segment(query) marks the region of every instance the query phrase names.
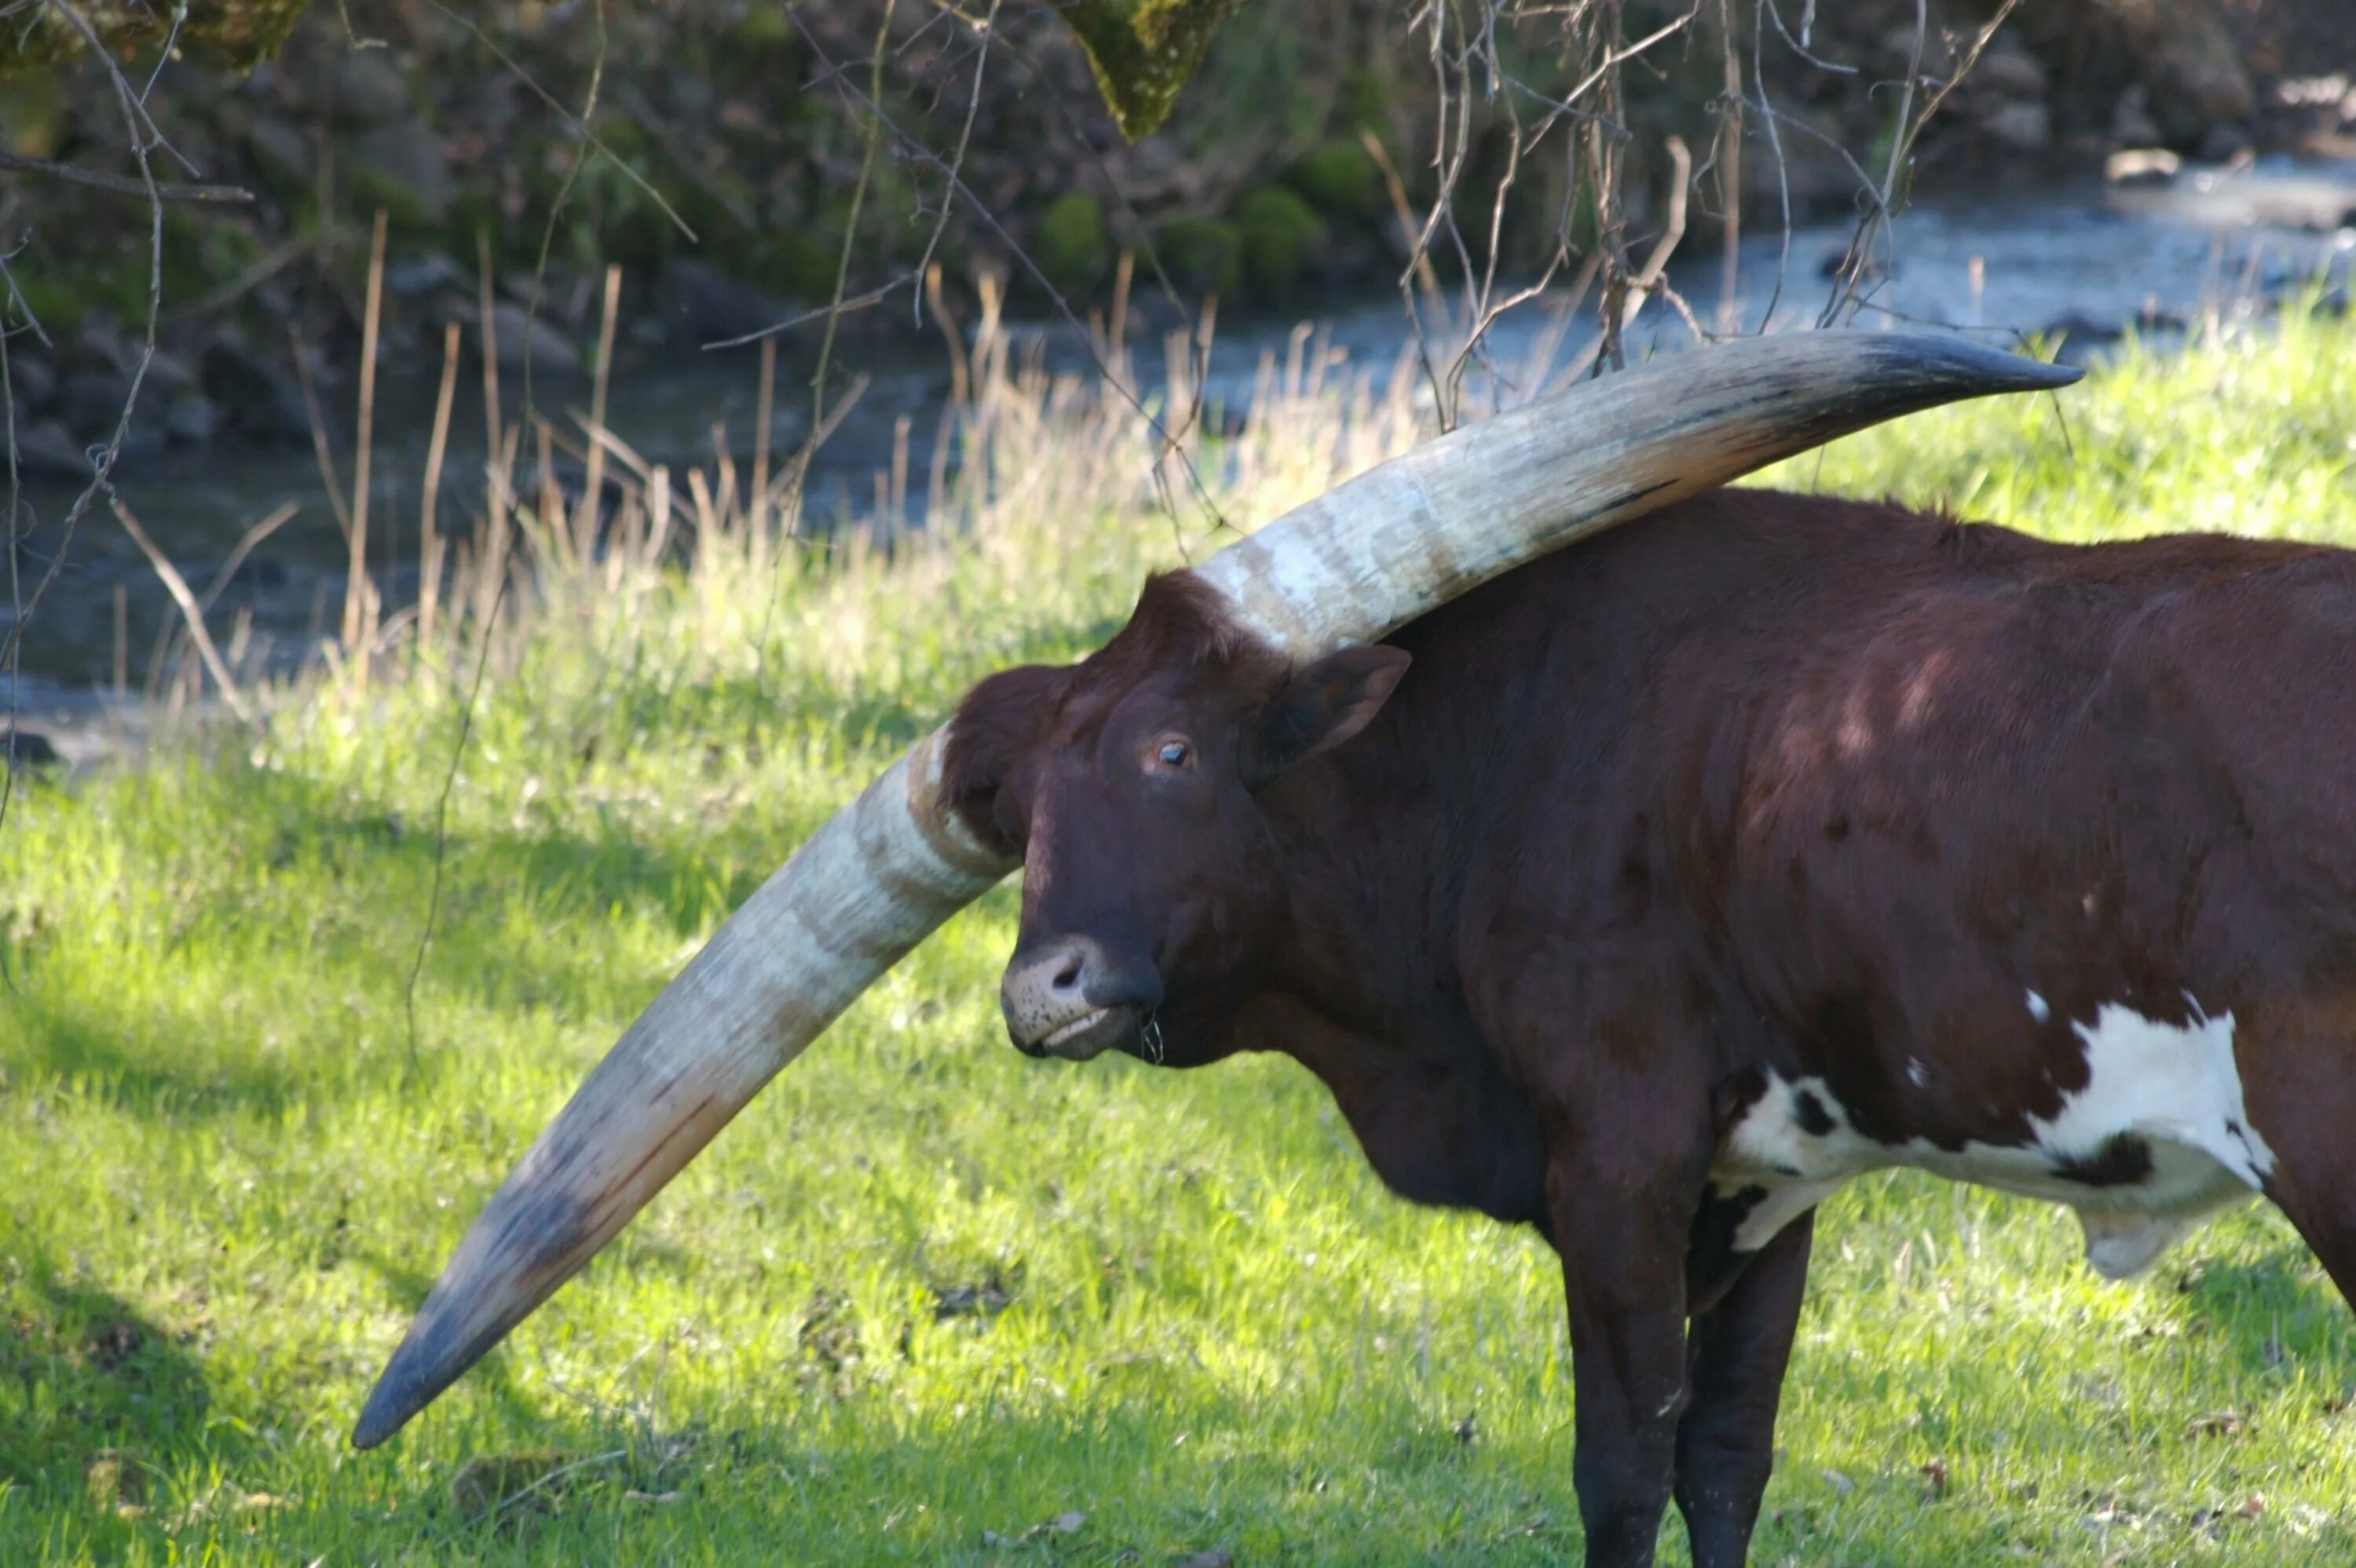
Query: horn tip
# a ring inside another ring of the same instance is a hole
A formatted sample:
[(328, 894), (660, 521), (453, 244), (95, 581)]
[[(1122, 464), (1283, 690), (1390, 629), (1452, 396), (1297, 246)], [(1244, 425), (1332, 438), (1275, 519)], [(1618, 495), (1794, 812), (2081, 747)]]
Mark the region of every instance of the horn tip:
[(373, 1386), (349, 1436), (356, 1450), (369, 1450), (390, 1439), (458, 1378), (499, 1336), (479, 1334), (472, 1344), (452, 1344), (453, 1324), (436, 1321), (430, 1301)]
[(1968, 382), (1976, 393), (2029, 392), (2057, 389), (2081, 381), (2086, 372), (2080, 367), (2052, 362), (1953, 337), (1875, 333), (1901, 361), (1917, 371)]
[(350, 1433), (349, 1441), (353, 1449), (364, 1451), (376, 1447), (396, 1434), (414, 1413), (413, 1403), (396, 1393), (389, 1373), (373, 1389)]

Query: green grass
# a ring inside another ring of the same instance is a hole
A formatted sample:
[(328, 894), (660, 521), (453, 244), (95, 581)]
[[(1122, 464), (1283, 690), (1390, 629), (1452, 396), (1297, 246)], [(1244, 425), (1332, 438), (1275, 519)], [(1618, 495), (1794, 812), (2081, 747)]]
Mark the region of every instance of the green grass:
[[(584, 1274), (388, 1449), (355, 1456), (342, 1442), (368, 1384), (466, 1225), (550, 1113), (699, 939), (792, 844), (985, 671), (1020, 656), (1068, 656), (1116, 625), (1142, 570), (1178, 548), (1167, 521), (1050, 481), (1083, 461), (1076, 449), (955, 548), (760, 575), (718, 568), (558, 599), (497, 661), (450, 805), (439, 926), (408, 1015), (403, 994), (434, 879), (436, 806), (466, 667), (284, 702), (268, 741), (16, 795), (0, 840), (0, 933), (14, 988), (0, 997), (0, 1563), (1162, 1562), (1221, 1546), (1239, 1563), (1552, 1563), (1575, 1551), (1569, 1388), (1556, 1262), (1532, 1237), (1389, 1199), (1313, 1082), (1278, 1061), (1188, 1073), (1026, 1062), (1003, 1044), (991, 1001), (1016, 903), (1001, 889), (876, 988)], [(2356, 1323), (2284, 1221), (2256, 1208), (2215, 1222), (2137, 1284), (2100, 1283), (2062, 1211), (1901, 1176), (1859, 1181), (1827, 1205), (1756, 1560), (1763, 1563), (2345, 1563), (2356, 1555)], [(2356, 329), (2295, 321), (2277, 338), (2125, 366), (2061, 401), (1997, 403), (1924, 416), (1789, 467), (1782, 481), (1933, 500), (2074, 539), (2193, 525), (2329, 538), (2356, 532)], [(1317, 478), (1246, 466), (1245, 516)]]

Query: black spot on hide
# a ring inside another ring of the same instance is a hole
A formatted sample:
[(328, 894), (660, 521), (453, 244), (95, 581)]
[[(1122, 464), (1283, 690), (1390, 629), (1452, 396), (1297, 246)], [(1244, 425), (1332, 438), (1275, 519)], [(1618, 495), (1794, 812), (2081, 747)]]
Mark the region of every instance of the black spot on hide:
[(2123, 1134), (2111, 1136), (2090, 1156), (2065, 1155), (2059, 1157), (2053, 1173), (2061, 1179), (2097, 1188), (2135, 1185), (2150, 1177), (2153, 1168), (2150, 1151), (2144, 1139)]

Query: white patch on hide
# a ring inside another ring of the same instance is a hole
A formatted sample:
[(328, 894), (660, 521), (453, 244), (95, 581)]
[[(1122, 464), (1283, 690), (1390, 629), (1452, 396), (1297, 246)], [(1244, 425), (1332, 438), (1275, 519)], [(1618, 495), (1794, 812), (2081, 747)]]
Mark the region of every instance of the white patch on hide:
[[(2192, 1017), (2182, 1026), (2156, 1020), (2116, 1002), (2100, 1007), (2093, 1023), (2071, 1026), (2083, 1048), (2087, 1079), (2050, 1120), (2029, 1116), (2028, 1139), (2017, 1147), (1974, 1143), (1948, 1150), (1919, 1137), (1893, 1147), (1864, 1136), (1823, 1079), (1771, 1080), (1727, 1137), (1712, 1163), (1711, 1184), (1721, 1197), (1754, 1188), (1765, 1192), (1738, 1226), (1733, 1244), (1751, 1252), (1848, 1179), (1871, 1169), (1901, 1165), (2072, 1207), (2080, 1212), (2089, 1263), (2113, 1279), (2140, 1271), (2209, 1211), (2250, 1196), (2274, 1170), (2274, 1155), (2248, 1120), (2233, 1051), (2233, 1016), (2209, 1017), (2187, 996)], [(2136, 1181), (2094, 1186), (2069, 1174), (2098, 1164), (2115, 1138), (2140, 1139), (2149, 1152), (2150, 1169)], [(2049, 1017), (2043, 998), (2029, 992), (2031, 1014)], [(1908, 1076), (1922, 1086), (1920, 1063), (1909, 1059)], [(1815, 1102), (1804, 1123), (1802, 1096)]]
[(2048, 1020), (2051, 1010), (2046, 999), (2034, 989), (2029, 989), (2026, 994), (2027, 1008), (2033, 1019), (2040, 1024)]

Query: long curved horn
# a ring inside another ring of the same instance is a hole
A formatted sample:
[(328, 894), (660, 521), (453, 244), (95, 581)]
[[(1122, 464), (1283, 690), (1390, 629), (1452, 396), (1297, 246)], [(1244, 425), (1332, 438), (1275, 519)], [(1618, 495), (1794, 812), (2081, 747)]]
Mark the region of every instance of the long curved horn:
[(1844, 330), (1751, 338), (1654, 362), (1453, 432), (1380, 465), (1294, 509), (1194, 570), (1235, 603), (1239, 619), (1274, 645), (1310, 658), (1345, 642), (1377, 639), (1471, 588), (1578, 539), (1878, 422), (1940, 404), (1988, 394), (2056, 389), (2078, 380), (2082, 372), (1950, 339)]
[[(972, 838), (938, 789), (943, 731), (926, 739), (807, 841), (724, 924), (619, 1040), (523, 1158), (465, 1237), (369, 1396), (352, 1439), (369, 1448), (392, 1435), (582, 1266), (779, 1071), (862, 992), (947, 918), (1016, 868)], [(1745, 340), (1592, 382), (1434, 441), (1299, 507), (1197, 568), (1255, 631), (1298, 656), (1387, 633), (1459, 592), (1584, 536), (1876, 422), (1948, 400), (2068, 385), (2078, 372), (1955, 342), (1890, 334), (1817, 333)]]
[(583, 1265), (769, 1081), (872, 984), (948, 918), (978, 898), (1019, 864), (980, 844), (942, 798), (940, 773), (947, 727), (921, 741), (816, 833), (731, 916), (615, 1045), (528, 1152), (464, 1238), (369, 1398), (352, 1436), (356, 1447), (369, 1448), (393, 1434)]

